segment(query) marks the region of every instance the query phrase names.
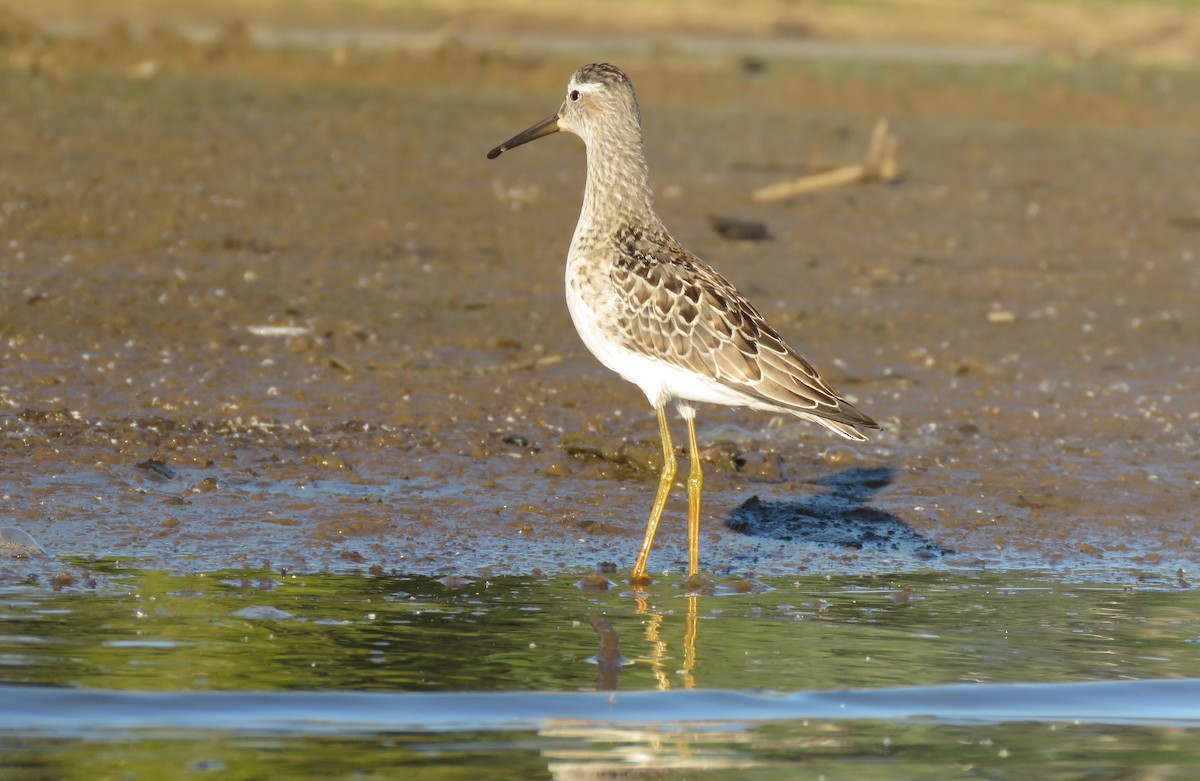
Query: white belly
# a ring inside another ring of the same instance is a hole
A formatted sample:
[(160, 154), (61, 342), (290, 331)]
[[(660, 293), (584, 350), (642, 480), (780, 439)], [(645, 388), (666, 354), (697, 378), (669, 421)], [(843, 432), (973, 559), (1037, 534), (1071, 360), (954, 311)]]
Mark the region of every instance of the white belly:
[(657, 407), (670, 401), (679, 400), (737, 406), (747, 405), (747, 398), (707, 377), (630, 350), (622, 346), (614, 315), (606, 315), (606, 311), (616, 311), (613, 297), (618, 294), (602, 279), (598, 279), (569, 259), (567, 266), (566, 297), (571, 318), (583, 342), (601, 363), (641, 389), (653, 406)]

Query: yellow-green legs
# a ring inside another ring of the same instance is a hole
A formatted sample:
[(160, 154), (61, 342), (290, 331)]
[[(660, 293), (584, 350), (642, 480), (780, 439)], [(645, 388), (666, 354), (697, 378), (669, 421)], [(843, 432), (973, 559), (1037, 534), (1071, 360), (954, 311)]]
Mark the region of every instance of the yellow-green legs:
[(636, 563), (631, 575), (631, 582), (635, 585), (643, 585), (649, 583), (650, 579), (646, 572), (646, 566), (655, 533), (665, 507), (666, 502), (677, 471), (677, 463), (667, 421), (665, 405), (660, 404), (656, 409), (659, 423), (663, 450), (663, 467), (657, 492), (647, 524), (643, 541)]
[[(664, 510), (677, 470), (677, 461), (668, 426), (665, 405), (656, 407), (663, 449), (663, 466), (656, 495), (647, 524), (643, 542), (631, 576), (631, 582), (635, 585), (645, 585), (651, 580), (645, 571), (654, 536)], [(687, 481), (688, 503), (688, 582), (696, 581), (699, 570), (700, 513), (703, 478), (695, 429), (695, 408), (681, 406), (680, 410), (687, 423), (690, 461), (690, 471)]]
[(698, 575), (699, 561), (700, 512), (703, 478), (696, 436), (693, 409), (690, 414), (685, 414), (688, 429), (690, 470), (687, 482), (688, 504), (688, 543), (689, 563), (688, 576), (690, 581)]

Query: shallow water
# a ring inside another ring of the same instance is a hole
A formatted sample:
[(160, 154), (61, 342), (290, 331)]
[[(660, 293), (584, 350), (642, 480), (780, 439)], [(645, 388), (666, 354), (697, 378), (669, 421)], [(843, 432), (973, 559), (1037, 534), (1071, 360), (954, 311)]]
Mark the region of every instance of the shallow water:
[[(0, 592), (0, 757), (8, 779), (119, 770), (134, 779), (212, 770), (228, 776), (389, 777), (420, 771), (422, 778), (495, 777), (633, 777), (668, 769), (706, 778), (788, 778), (799, 772), (826, 778), (1019, 778), (1039, 767), (1046, 779), (1157, 771), (1172, 779), (1200, 761), (1200, 594), (1174, 583), (1063, 582), (1038, 573), (916, 572), (894, 577), (826, 577), (727, 582), (716, 594), (689, 594), (666, 580), (643, 593), (591, 586), (576, 576), (480, 579), (298, 575), (246, 570), (179, 575), (98, 560), (80, 580), (61, 589), (13, 585)], [(602, 652), (592, 616), (607, 622), (620, 647)]]
[(79, 583), (60, 590), (11, 586), (3, 592), (5, 683), (144, 690), (277, 689), (416, 691), (572, 690), (595, 687), (597, 670), (586, 663), (599, 647), (589, 616), (600, 613), (612, 626), (630, 663), (619, 670), (620, 690), (694, 688), (799, 691), (815, 688), (1035, 681), (1048, 682), (1189, 677), (1200, 673), (1200, 594), (1172, 583), (1066, 583), (1036, 574), (926, 571), (888, 577), (813, 577), (724, 582), (715, 594), (687, 594), (667, 578), (644, 593), (616, 585), (599, 592), (578, 576), (476, 579), (339, 575), (291, 575), (249, 570), (184, 575), (132, 569), (128, 563), (97, 561)]

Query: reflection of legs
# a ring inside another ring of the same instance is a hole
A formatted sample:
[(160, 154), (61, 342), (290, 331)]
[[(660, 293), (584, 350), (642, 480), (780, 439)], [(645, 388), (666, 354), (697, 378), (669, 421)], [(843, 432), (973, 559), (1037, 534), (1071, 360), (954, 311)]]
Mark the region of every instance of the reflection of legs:
[[(663, 467), (657, 492), (647, 524), (643, 541), (636, 563), (631, 575), (631, 580), (635, 585), (649, 582), (649, 578), (646, 574), (646, 566), (656, 529), (661, 517), (673, 482), (677, 471), (677, 464), (667, 422), (665, 406), (660, 404), (656, 410), (659, 422), (663, 451)], [(691, 484), (689, 479), (689, 491)], [(694, 441), (694, 431), (692, 435)]]
[(685, 689), (693, 689), (695, 684), (693, 671), (697, 660), (697, 652), (696, 647), (698, 634), (697, 595), (691, 593), (688, 597), (688, 610), (685, 620), (684, 645), (684, 655), (682, 672), (683, 676), (683, 685)]
[(663, 660), (667, 658), (667, 643), (661, 639), (660, 629), (664, 616), (660, 613), (651, 611), (646, 597), (640, 596), (635, 598), (637, 607), (634, 613), (647, 616), (645, 623), (645, 636), (651, 645), (651, 649), (648, 656), (637, 661), (647, 661), (650, 665), (652, 674), (656, 682), (656, 688), (661, 691), (669, 690), (671, 686), (669, 677), (664, 668)]
[(698, 574), (699, 562), (700, 510), (703, 478), (695, 430), (695, 408), (688, 408), (683, 411), (688, 426), (690, 470), (687, 482), (688, 502), (688, 526), (689, 578)]

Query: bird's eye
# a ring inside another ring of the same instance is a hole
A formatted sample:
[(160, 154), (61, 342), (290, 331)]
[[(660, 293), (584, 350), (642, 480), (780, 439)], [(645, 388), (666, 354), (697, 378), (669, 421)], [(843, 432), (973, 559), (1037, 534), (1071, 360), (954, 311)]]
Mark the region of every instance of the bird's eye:
[(577, 101), (580, 96), (579, 90), (572, 90), (569, 95), (570, 99), (573, 101)]

